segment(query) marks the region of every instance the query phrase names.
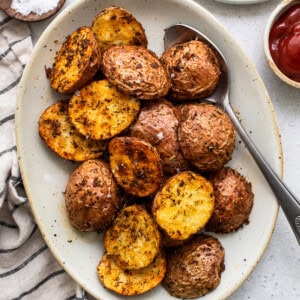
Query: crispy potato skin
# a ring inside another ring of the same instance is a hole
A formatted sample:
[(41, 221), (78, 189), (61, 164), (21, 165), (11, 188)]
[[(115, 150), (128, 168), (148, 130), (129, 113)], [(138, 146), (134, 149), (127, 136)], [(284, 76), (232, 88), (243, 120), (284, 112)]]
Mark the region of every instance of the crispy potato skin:
[(178, 121), (176, 108), (168, 101), (162, 99), (157, 102), (148, 103), (142, 108), (136, 121), (131, 128), (131, 135), (147, 141), (157, 149), (161, 159), (163, 171), (168, 174), (175, 174), (189, 169), (189, 164), (182, 154), (179, 145), (177, 137)]
[(213, 92), (219, 80), (220, 70), (218, 59), (212, 49), (206, 44), (202, 42), (193, 40), (188, 42), (177, 45), (165, 51), (161, 57), (161, 60), (167, 71), (171, 80), (170, 97), (175, 100), (187, 100), (205, 97)]
[(220, 108), (214, 105), (206, 103), (194, 103), (190, 104), (183, 104), (178, 106), (180, 114), (180, 122), (178, 132), (179, 143), (184, 157), (188, 160), (197, 168), (201, 171), (214, 171), (220, 169), (231, 159), (233, 151), (235, 147), (235, 131), (232, 122), (226, 113)]
[(93, 32), (89, 27), (85, 26), (79, 28), (69, 36), (63, 44), (56, 57), (54, 64), (50, 73), (50, 83), (52, 88), (58, 92), (64, 94), (69, 94), (74, 92), (82, 87), (95, 75), (101, 64), (101, 53)]
[(170, 86), (170, 80), (164, 68), (155, 53), (141, 46), (135, 46), (126, 45), (122, 46), (117, 46), (111, 47), (103, 54), (102, 63), (102, 70), (108, 80), (117, 87), (117, 89), (126, 94), (145, 100), (153, 100), (160, 99), (168, 93)]
[(65, 198), (66, 207), (70, 222), (78, 231), (86, 231), (103, 230), (111, 223), (122, 203), (121, 199), (118, 194), (118, 189), (110, 170), (108, 166), (104, 161), (98, 160), (87, 160), (74, 170), (69, 179), (66, 187)]
[(130, 270), (135, 270), (144, 268), (151, 264), (160, 250), (161, 240), (161, 236), (156, 224), (146, 210), (142, 205), (131, 205), (122, 209), (112, 224), (107, 230), (104, 235), (104, 245), (106, 250), (112, 257), (119, 267)]
[(189, 299), (200, 297), (205, 295), (214, 289), (219, 285), (221, 277), (221, 272), (225, 269), (224, 262), (225, 253), (223, 248), (219, 241), (215, 238), (207, 235), (202, 234), (195, 237), (185, 244), (169, 252), (167, 256), (167, 272), (163, 282), (164, 286), (172, 296), (180, 298)]
[(130, 12), (123, 8), (119, 7), (109, 7), (100, 11), (98, 15), (94, 19), (92, 23), (92, 30), (94, 32), (102, 54), (103, 53), (112, 46), (123, 45), (131, 45), (142, 46), (146, 48), (148, 43), (144, 28), (142, 26)]
[(249, 224), (249, 218), (253, 205), (253, 201), (254, 195), (252, 191), (251, 183), (248, 182), (245, 177), (235, 170), (231, 168), (224, 168), (212, 175), (211, 179), (214, 187), (215, 201), (215, 208), (211, 218), (206, 226), (206, 230), (209, 231), (221, 233), (226, 233), (235, 231), (245, 224)]
[(83, 161), (100, 157), (106, 149), (107, 142), (103, 141), (95, 141), (82, 136), (70, 122), (68, 114), (68, 100), (62, 100), (52, 105), (46, 109), (39, 119), (39, 133), (41, 137), (50, 149), (64, 159), (75, 161)]

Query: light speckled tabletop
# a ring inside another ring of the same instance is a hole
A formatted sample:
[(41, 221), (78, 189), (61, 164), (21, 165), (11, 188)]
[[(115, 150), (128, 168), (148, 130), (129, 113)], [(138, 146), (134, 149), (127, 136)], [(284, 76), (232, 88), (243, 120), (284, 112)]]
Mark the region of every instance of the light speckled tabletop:
[[(284, 164), (284, 181), (300, 199), (300, 108), (300, 91), (285, 84), (272, 73), (265, 59), (263, 49), (263, 41), (264, 29), (271, 12), (281, 0), (270, 0), (262, 3), (249, 5), (235, 5), (222, 3), (211, 0), (198, 0), (197, 2), (212, 13), (236, 39), (252, 61), (261, 77), (271, 98), (276, 113), (282, 140)], [(280, 209), (278, 219), (272, 239), (262, 259), (248, 279), (230, 298), (230, 300), (262, 299), (295, 300), (300, 298), (300, 250), (296, 240), (281, 210)], [(42, 32), (53, 18), (37, 23), (32, 23), (31, 27), (34, 41), (36, 41)], [(65, 6), (75, 1), (67, 0)]]

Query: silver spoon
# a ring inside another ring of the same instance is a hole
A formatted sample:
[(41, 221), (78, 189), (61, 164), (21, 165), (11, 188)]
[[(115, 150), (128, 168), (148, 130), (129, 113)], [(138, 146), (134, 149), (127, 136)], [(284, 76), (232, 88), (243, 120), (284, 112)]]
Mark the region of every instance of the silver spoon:
[(229, 77), (229, 72), (226, 61), (221, 51), (203, 34), (190, 26), (182, 24), (177, 24), (165, 29), (164, 42), (165, 49), (168, 49), (178, 44), (192, 40), (199, 40), (204, 42), (214, 49), (219, 60), (221, 71), (220, 81), (215, 91), (205, 99), (222, 107), (230, 117), (235, 127), (237, 132), (256, 162), (261, 171), (265, 177), (277, 199), (291, 226), (299, 244), (300, 244), (300, 203), (288, 188), (278, 176), (271, 168), (244, 129), (235, 114), (230, 103), (229, 96), (229, 86), (230, 82)]

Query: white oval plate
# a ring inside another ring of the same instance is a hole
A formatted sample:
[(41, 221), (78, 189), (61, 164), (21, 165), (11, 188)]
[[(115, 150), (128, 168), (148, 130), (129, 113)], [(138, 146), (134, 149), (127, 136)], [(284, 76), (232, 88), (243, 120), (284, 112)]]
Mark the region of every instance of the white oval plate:
[[(281, 146), (276, 120), (272, 105), (264, 86), (252, 64), (233, 38), (219, 22), (207, 11), (193, 1), (172, 0), (113, 0), (92, 1), (81, 0), (68, 7), (49, 25), (35, 46), (31, 60), (27, 65), (20, 84), (16, 116), (17, 146), (22, 176), (28, 197), (37, 223), (49, 247), (58, 261), (65, 269), (85, 290), (96, 298), (106, 300), (119, 299), (119, 296), (103, 288), (96, 275), (96, 267), (103, 253), (101, 236), (95, 233), (81, 233), (73, 229), (68, 222), (63, 195), (70, 172), (75, 168), (77, 164), (61, 159), (48, 149), (39, 137), (37, 124), (40, 116), (46, 108), (62, 97), (51, 89), (45, 73), (45, 67), (51, 67), (56, 53), (67, 36), (81, 25), (90, 25), (94, 16), (103, 8), (113, 5), (118, 5), (128, 9), (142, 22), (149, 40), (149, 48), (159, 55), (163, 52), (163, 36), (165, 28), (175, 23), (182, 22), (195, 27), (204, 32), (223, 52), (228, 61), (231, 74), (231, 88), (230, 95), (233, 105), (251, 136), (278, 174), (282, 171)], [(221, 299), (227, 297), (240, 286), (255, 267), (262, 256), (270, 239), (277, 216), (278, 206), (273, 194), (249, 154), (237, 139), (236, 149), (230, 165), (246, 176), (253, 186), (255, 201), (249, 224), (236, 233), (218, 236), (226, 251), (226, 269), (223, 273), (220, 285), (212, 292), (200, 299)], [(174, 299), (161, 286), (143, 295), (132, 297), (134, 299)]]
[(267, 0), (216, 0), (214, 1), (221, 2), (231, 4), (252, 4), (264, 2), (269, 1)]

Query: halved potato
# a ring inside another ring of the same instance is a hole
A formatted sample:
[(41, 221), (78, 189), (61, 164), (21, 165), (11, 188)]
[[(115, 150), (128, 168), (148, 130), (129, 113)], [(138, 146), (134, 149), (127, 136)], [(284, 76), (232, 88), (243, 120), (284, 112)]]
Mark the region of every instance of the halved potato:
[(75, 93), (71, 99), (69, 105), (69, 112), (70, 120), (72, 123), (81, 134), (95, 140), (103, 140), (111, 138), (126, 129), (132, 123), (139, 111), (140, 105), (140, 101), (133, 97), (124, 94), (117, 91), (115, 87), (106, 80), (101, 80), (99, 81), (95, 81), (84, 87)]
[(95, 141), (87, 138), (79, 133), (76, 129), (70, 122), (68, 114), (68, 100), (62, 100), (47, 108), (41, 116), (38, 123), (39, 133), (41, 137), (50, 149), (61, 157), (65, 159), (76, 161), (84, 161), (88, 159), (97, 158), (101, 156), (105, 150), (108, 142), (102, 141)]
[(108, 148), (110, 157), (109, 159), (111, 170), (118, 184), (129, 194), (140, 197), (145, 197), (151, 195), (159, 188), (162, 181), (163, 175), (161, 163), (159, 155), (156, 149), (150, 144), (138, 138), (132, 137), (117, 137), (110, 141)]
[(100, 11), (100, 12), (94, 19), (92, 23), (92, 29), (98, 42), (100, 49), (102, 53), (112, 46), (123, 45), (131, 45), (142, 46), (147, 47), (147, 39), (144, 28), (142, 26), (130, 12), (123, 8), (119, 7), (109, 7)]
[(186, 171), (173, 176), (165, 184), (161, 190), (156, 195), (154, 199), (152, 208), (153, 216), (158, 225), (162, 228), (169, 237), (174, 240), (185, 240), (203, 228), (213, 213), (214, 205), (214, 196), (212, 184), (204, 177), (191, 171)]
[(166, 272), (166, 261), (165, 256), (161, 253), (158, 254), (152, 263), (148, 266), (144, 268), (136, 270), (125, 270), (121, 268), (117, 265), (109, 254), (105, 253), (102, 258), (98, 265), (97, 270), (98, 277), (99, 279), (105, 287), (115, 292), (124, 296), (131, 296), (135, 295), (142, 294), (154, 288), (160, 284), (164, 277)]
[(91, 28), (84, 26), (79, 28), (70, 35), (63, 44), (56, 57), (54, 64), (50, 73), (50, 82), (53, 89), (63, 94), (69, 94), (74, 92), (86, 84), (95, 74), (99, 68), (101, 61), (101, 53), (97, 41)]
[(107, 230), (104, 235), (104, 245), (106, 250), (120, 267), (124, 269), (140, 269), (148, 266), (154, 259), (160, 250), (161, 236), (156, 224), (146, 210), (144, 206), (138, 205), (133, 205), (125, 207), (121, 210), (111, 226)]

